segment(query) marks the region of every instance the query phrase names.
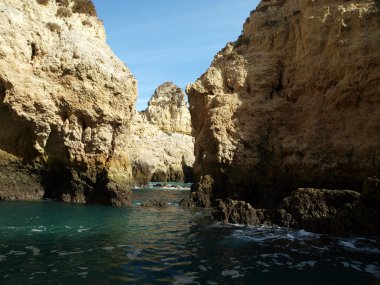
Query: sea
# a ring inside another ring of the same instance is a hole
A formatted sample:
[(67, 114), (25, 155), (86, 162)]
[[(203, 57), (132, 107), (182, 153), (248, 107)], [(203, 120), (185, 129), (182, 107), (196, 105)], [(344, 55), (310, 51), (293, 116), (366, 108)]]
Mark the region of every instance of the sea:
[[(52, 201), (0, 201), (0, 284), (16, 285), (21, 284), (193, 284), (217, 285), (222, 284), (283, 284), (346, 284), (380, 284), (380, 245), (375, 238), (358, 236), (340, 237), (311, 233), (306, 231), (264, 226), (255, 227), (239, 225), (221, 224), (213, 220), (209, 210), (179, 208), (178, 201), (189, 192), (168, 190), (135, 190), (133, 206), (114, 208), (105, 206), (69, 204)], [(142, 203), (155, 197), (161, 197), (164, 192), (171, 200), (166, 208), (142, 207)]]

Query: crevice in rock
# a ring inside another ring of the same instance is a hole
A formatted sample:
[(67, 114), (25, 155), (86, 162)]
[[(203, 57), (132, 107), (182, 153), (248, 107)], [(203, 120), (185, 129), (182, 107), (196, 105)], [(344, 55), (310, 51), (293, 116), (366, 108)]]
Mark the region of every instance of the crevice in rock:
[(64, 143), (64, 139), (59, 133), (56, 127), (51, 127), (51, 132), (47, 141), (45, 148), (45, 153), (47, 157), (47, 164), (46, 169), (43, 174), (42, 183), (45, 189), (45, 198), (61, 200), (64, 193), (71, 193), (72, 191), (71, 182), (73, 177), (71, 172), (68, 167), (69, 161), (69, 155), (68, 150)]
[[(3, 103), (0, 103), (0, 125), (5, 127), (0, 130), (0, 149), (1, 149), (18, 157), (22, 157), (25, 162), (29, 162), (38, 156), (38, 152), (33, 145), (36, 140), (36, 136), (33, 130), (34, 129), (33, 124), (25, 119), (21, 118), (8, 106)], [(4, 86), (2, 86), (0, 92), (0, 96), (2, 96), (4, 91)]]
[(36, 44), (34, 43), (32, 43), (30, 44), (31, 48), (31, 59), (32, 61), (36, 59), (35, 58), (39, 55), (39, 50)]
[(1, 104), (4, 100), (6, 95), (6, 88), (5, 84), (6, 85), (4, 81), (0, 78), (0, 102)]

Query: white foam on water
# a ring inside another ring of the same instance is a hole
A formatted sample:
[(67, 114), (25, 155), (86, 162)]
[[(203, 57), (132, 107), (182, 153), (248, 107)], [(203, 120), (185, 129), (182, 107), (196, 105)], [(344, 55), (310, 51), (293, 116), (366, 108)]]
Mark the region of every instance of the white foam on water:
[(109, 247), (103, 247), (104, 250), (111, 251), (115, 249), (115, 247), (111, 246), (107, 246)]
[(217, 282), (211, 281), (207, 281), (206, 284), (209, 285), (216, 285), (219, 283)]
[(17, 255), (15, 256), (24, 255), (28, 253), (21, 251), (17, 251), (11, 250), (6, 254), (9, 255)]
[(268, 268), (272, 265), (269, 264), (261, 261), (256, 261), (256, 265), (257, 263), (258, 265), (263, 267)]
[(295, 268), (300, 269), (304, 268), (305, 266), (314, 267), (317, 262), (318, 261), (311, 260), (309, 261), (304, 261), (299, 263), (294, 266)]
[(78, 267), (78, 269), (83, 270), (87, 270), (89, 268), (85, 267)]
[(80, 254), (84, 252), (82, 251), (78, 251), (74, 252), (58, 252), (59, 256), (68, 256), (66, 255)]
[(224, 269), (221, 273), (222, 276), (226, 277), (228, 276), (232, 278), (233, 279), (241, 277), (244, 277), (244, 275), (239, 273), (240, 272), (234, 269), (230, 270)]
[(127, 256), (129, 259), (134, 259), (138, 257), (138, 256), (142, 251), (143, 250), (138, 248), (136, 249), (131, 253), (128, 253)]
[(176, 280), (171, 284), (176, 285), (193, 284), (198, 284), (200, 285), (200, 283), (195, 281), (195, 279), (198, 277), (194, 276), (178, 275), (176, 275), (172, 277)]
[(167, 258), (161, 259), (162, 262), (166, 262), (175, 261), (178, 259), (176, 258), (170, 257), (172, 258)]
[(200, 265), (199, 268), (201, 271), (208, 271), (206, 267), (202, 265)]
[(249, 226), (242, 229), (239, 224), (238, 229), (234, 230), (232, 234), (231, 233), (232, 237), (244, 241), (252, 241), (262, 243), (260, 242), (277, 241), (275, 240), (303, 241), (315, 239), (319, 239), (320, 235), (302, 230), (293, 230), (285, 228), (268, 226), (263, 225), (259, 226)]
[(82, 226), (76, 231), (79, 233), (86, 232), (84, 231), (88, 231), (91, 229), (89, 228), (83, 228)]
[(82, 277), (85, 278), (86, 278), (88, 274), (88, 272), (81, 272), (79, 273), (76, 274)]
[(5, 260), (6, 258), (6, 256), (4, 255), (0, 255), (0, 262)]
[(353, 238), (355, 239), (347, 240), (342, 240), (338, 241), (338, 245), (339, 245), (345, 248), (352, 251), (369, 253), (374, 254), (380, 253), (380, 250), (376, 248), (367, 246), (361, 246), (361, 245), (357, 243), (359, 242), (363, 239)]
[(352, 268), (357, 271), (362, 272), (362, 268), (361, 270), (360, 266), (353, 264), (351, 264), (351, 268)]
[(32, 229), (31, 232), (43, 232), (43, 230), (39, 229)]
[(364, 269), (364, 271), (378, 278), (380, 278), (380, 268), (377, 266), (373, 264), (371, 264), (367, 265)]
[(275, 253), (271, 254), (260, 254), (259, 256), (263, 258), (267, 258), (274, 259), (283, 257), (285, 258), (289, 258), (291, 257), (287, 254), (279, 253)]
[(32, 246), (25, 246), (25, 249), (31, 250), (34, 256), (39, 255), (40, 255), (40, 249), (36, 247)]

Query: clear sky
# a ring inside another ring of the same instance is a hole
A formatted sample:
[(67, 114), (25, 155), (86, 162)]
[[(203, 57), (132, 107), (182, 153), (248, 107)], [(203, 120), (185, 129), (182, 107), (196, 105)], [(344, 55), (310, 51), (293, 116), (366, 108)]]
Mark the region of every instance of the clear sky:
[(157, 87), (165, 81), (172, 81), (183, 89), (189, 83), (193, 82), (204, 73), (209, 66), (215, 54), (225, 46), (227, 42), (235, 41), (241, 32), (243, 24), (249, 15), (251, 10), (255, 9), (259, 1), (255, 0), (94, 0), (99, 18), (103, 20), (107, 34), (107, 41), (117, 56), (126, 63), (138, 81), (139, 91), (137, 110), (145, 110), (147, 102)]

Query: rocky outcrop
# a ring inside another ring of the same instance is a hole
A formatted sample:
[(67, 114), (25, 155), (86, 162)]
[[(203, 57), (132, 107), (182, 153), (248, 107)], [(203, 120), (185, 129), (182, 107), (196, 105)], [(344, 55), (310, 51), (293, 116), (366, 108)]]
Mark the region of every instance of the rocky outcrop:
[(130, 133), (125, 139), (125, 149), (128, 153), (132, 164), (133, 184), (141, 185), (146, 184), (150, 181), (158, 181), (163, 182), (167, 181), (178, 182), (192, 182), (193, 178), (193, 172), (192, 168), (194, 161), (194, 142), (193, 137), (182, 133), (163, 131), (157, 126), (148, 121), (144, 114), (136, 112), (133, 118)]
[[(366, 177), (380, 174), (380, 56), (379, 48), (380, 44), (379, 3), (371, 0), (351, 1), (336, 0), (332, 1), (268, 0), (261, 2), (245, 23), (242, 34), (236, 42), (230, 43), (216, 55), (209, 69), (194, 83), (187, 87), (191, 111), (196, 158), (194, 168), (196, 180), (200, 181), (208, 174), (214, 181), (210, 195), (212, 204), (217, 198), (240, 200), (251, 203), (254, 208), (278, 208), (284, 198), (296, 188), (349, 189), (360, 191)], [(192, 202), (197, 203), (197, 194), (192, 194)]]
[(158, 127), (160, 130), (171, 133), (181, 133), (191, 135), (191, 129), (190, 114), (185, 97), (185, 95), (181, 88), (175, 85), (171, 82), (165, 82), (157, 88), (148, 103), (148, 108), (143, 112), (149, 122)]
[(132, 174), (132, 169), (127, 155), (123, 148), (123, 137), (128, 132), (137, 92), (136, 81), (126, 66), (116, 58), (106, 43), (105, 31), (101, 22), (97, 17), (92, 1), (67, 1), (5, 0), (0, 3), (0, 117), (0, 154), (1, 158), (0, 173), (0, 196), (24, 198), (40, 197), (44, 189), (44, 197), (66, 201), (123, 205), (129, 202), (130, 189), (129, 184)]
[(256, 209), (249, 204), (243, 201), (227, 200), (217, 200), (213, 214), (215, 218), (226, 223), (235, 223), (249, 225), (277, 225), (286, 227), (299, 228), (314, 232), (329, 233), (344, 235), (353, 233), (358, 234), (374, 235), (380, 238), (380, 228), (379, 189), (372, 188), (370, 191), (361, 193), (349, 190), (305, 189), (301, 188), (296, 190), (283, 200), (278, 209)]
[[(261, 2), (246, 21), (242, 34), (236, 42), (228, 44), (214, 59), (209, 69), (194, 83), (187, 86), (191, 111), (196, 158), (194, 166), (196, 184), (189, 198), (181, 202), (185, 206), (213, 206), (216, 210), (213, 216), (225, 222), (249, 224), (272, 224), (301, 228), (317, 232), (380, 234), (378, 178), (366, 178), (380, 175), (380, 54), (379, 3), (371, 0), (353, 1), (311, 1), (267, 0)], [(209, 187), (204, 188), (206, 176)], [(314, 188), (336, 190), (320, 190)]]

